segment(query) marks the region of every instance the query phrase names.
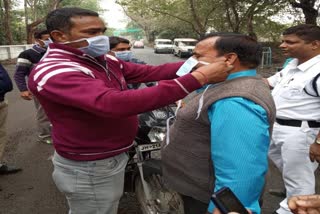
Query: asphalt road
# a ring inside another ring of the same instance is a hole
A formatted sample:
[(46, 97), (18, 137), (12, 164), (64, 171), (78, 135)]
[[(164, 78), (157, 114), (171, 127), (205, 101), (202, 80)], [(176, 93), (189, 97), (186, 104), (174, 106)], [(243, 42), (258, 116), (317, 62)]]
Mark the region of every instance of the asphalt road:
[[(36, 136), (35, 113), (33, 103), (20, 99), (18, 90), (15, 88), (13, 92), (6, 94), (9, 101), (8, 132), (9, 140), (5, 154), (5, 161), (23, 168), (23, 171), (17, 174), (5, 176), (0, 176), (0, 186), (2, 190), (0, 192), (0, 214), (60, 214), (67, 213), (68, 208), (64, 197), (56, 188), (51, 178), (52, 168), (52, 164), (50, 159), (53, 152), (53, 146), (36, 143)], [(150, 64), (156, 65), (168, 62), (179, 61), (180, 59), (169, 54), (154, 54), (152, 49), (147, 48), (143, 49), (135, 49), (133, 50), (136, 57)], [(282, 184), (280, 176), (271, 164), (267, 177), (267, 182), (266, 189), (273, 188), (281, 188)], [(265, 192), (264, 198), (263, 213), (267, 214), (271, 213), (276, 209), (281, 198), (275, 197)], [(125, 195), (121, 201), (120, 207), (127, 207), (132, 204), (132, 209), (126, 209), (120, 213), (133, 214), (139, 214), (139, 205), (131, 198), (135, 195)], [(5, 65), (11, 76), (14, 71), (14, 65)], [(263, 76), (268, 76), (270, 72), (264, 71)], [(127, 201), (131, 196), (130, 203)], [(320, 189), (318, 184), (318, 193)]]

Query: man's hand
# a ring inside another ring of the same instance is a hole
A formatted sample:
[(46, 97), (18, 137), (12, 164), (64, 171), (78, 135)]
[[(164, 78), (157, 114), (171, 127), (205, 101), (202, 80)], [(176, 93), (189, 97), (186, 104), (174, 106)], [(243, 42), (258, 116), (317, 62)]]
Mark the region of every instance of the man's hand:
[(320, 139), (319, 133), (318, 136), (316, 138), (314, 143), (312, 144), (311, 145), (309, 151), (309, 155), (310, 159), (312, 162), (317, 161), (319, 164), (320, 162), (320, 144), (316, 143), (317, 139)]
[(195, 71), (191, 73), (202, 85), (210, 83), (214, 83), (221, 82), (225, 80), (229, 74), (231, 69), (233, 69), (233, 66), (227, 62), (223, 60), (217, 60), (217, 61), (205, 66), (198, 67)]
[(291, 211), (295, 214), (320, 214), (320, 195), (305, 195), (303, 196), (295, 196), (289, 199), (288, 204), (289, 207)]
[(22, 91), (20, 94), (21, 97), (26, 100), (32, 100), (33, 98), (33, 96), (31, 92), (29, 91)]

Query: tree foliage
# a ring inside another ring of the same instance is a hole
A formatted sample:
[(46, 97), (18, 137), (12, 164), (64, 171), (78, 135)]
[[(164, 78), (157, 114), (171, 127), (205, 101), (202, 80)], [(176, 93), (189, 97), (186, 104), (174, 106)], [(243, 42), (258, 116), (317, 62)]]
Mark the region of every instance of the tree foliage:
[[(240, 1), (236, 0), (117, 0), (116, 2), (121, 5), (128, 17), (132, 19), (133, 23), (129, 23), (128, 27), (135, 25), (135, 28), (141, 28), (148, 41), (152, 41), (157, 38), (193, 37), (195, 38), (200, 37), (206, 33), (212, 31), (238, 32), (249, 34), (259, 38), (275, 40), (284, 28), (293, 24), (302, 23), (309, 23), (316, 24), (320, 5), (320, 0), (244, 0)], [(33, 33), (36, 28), (44, 27), (43, 21), (48, 12), (58, 7), (67, 7), (74, 6), (86, 8), (99, 12), (103, 12), (99, 4), (99, 0), (23, 0), (22, 8), (17, 7), (22, 0), (0, 0), (0, 16), (3, 29), (0, 33), (0, 44), (12, 44), (31, 43)], [(141, 32), (135, 32), (132, 37), (141, 38)], [(114, 29), (110, 29), (108, 33), (111, 35)], [(286, 20), (287, 24), (280, 23)], [(106, 2), (101, 1), (102, 5)]]
[(24, 8), (17, 7), (22, 0), (0, 0), (0, 16), (2, 24), (4, 31), (0, 31), (0, 45), (9, 44), (33, 43), (33, 35), (34, 31), (38, 28), (44, 28), (44, 20), (46, 15), (51, 11), (59, 7), (80, 7), (90, 9), (99, 12), (104, 11), (101, 9), (99, 0), (23, 0), (23, 5), (19, 5)]
[(159, 0), (155, 2), (154, 0), (117, 0), (117, 3), (121, 5), (129, 17), (140, 25), (145, 30), (146, 36), (150, 41), (157, 37), (161, 37), (165, 36), (168, 38), (183, 36), (187, 36), (200, 37), (207, 32), (214, 31), (222, 31), (246, 33), (254, 36), (264, 31), (261, 28), (261, 20), (266, 25), (265, 28), (270, 26), (278, 32), (283, 29), (283, 25), (272, 20), (271, 17), (279, 13), (282, 8), (289, 6), (289, 0), (246, 0), (242, 1), (234, 0)]

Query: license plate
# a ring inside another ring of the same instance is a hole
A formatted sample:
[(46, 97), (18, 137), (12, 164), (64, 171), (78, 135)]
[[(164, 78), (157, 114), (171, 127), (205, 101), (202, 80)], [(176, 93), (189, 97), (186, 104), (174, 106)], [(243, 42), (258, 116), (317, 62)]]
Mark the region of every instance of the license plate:
[(153, 144), (147, 144), (139, 145), (138, 147), (139, 151), (143, 152), (147, 151), (158, 150), (161, 148), (161, 144), (159, 143), (155, 143)]

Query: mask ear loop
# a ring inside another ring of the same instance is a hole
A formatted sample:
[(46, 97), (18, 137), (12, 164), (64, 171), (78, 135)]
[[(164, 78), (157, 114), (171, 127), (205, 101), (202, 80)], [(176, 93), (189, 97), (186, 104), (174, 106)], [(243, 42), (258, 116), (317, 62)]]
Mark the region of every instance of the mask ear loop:
[(208, 85), (205, 89), (201, 96), (199, 100), (199, 106), (197, 112), (197, 117), (195, 119), (196, 121), (199, 117), (203, 106), (204, 95), (208, 89), (211, 85)]
[(166, 143), (165, 148), (168, 144), (169, 146), (170, 140), (169, 131), (170, 125), (171, 118), (172, 119), (176, 118), (176, 116), (178, 112), (179, 108), (180, 109), (182, 105), (182, 100), (179, 100), (178, 103), (177, 107), (174, 113), (174, 116), (169, 117), (166, 122)]

